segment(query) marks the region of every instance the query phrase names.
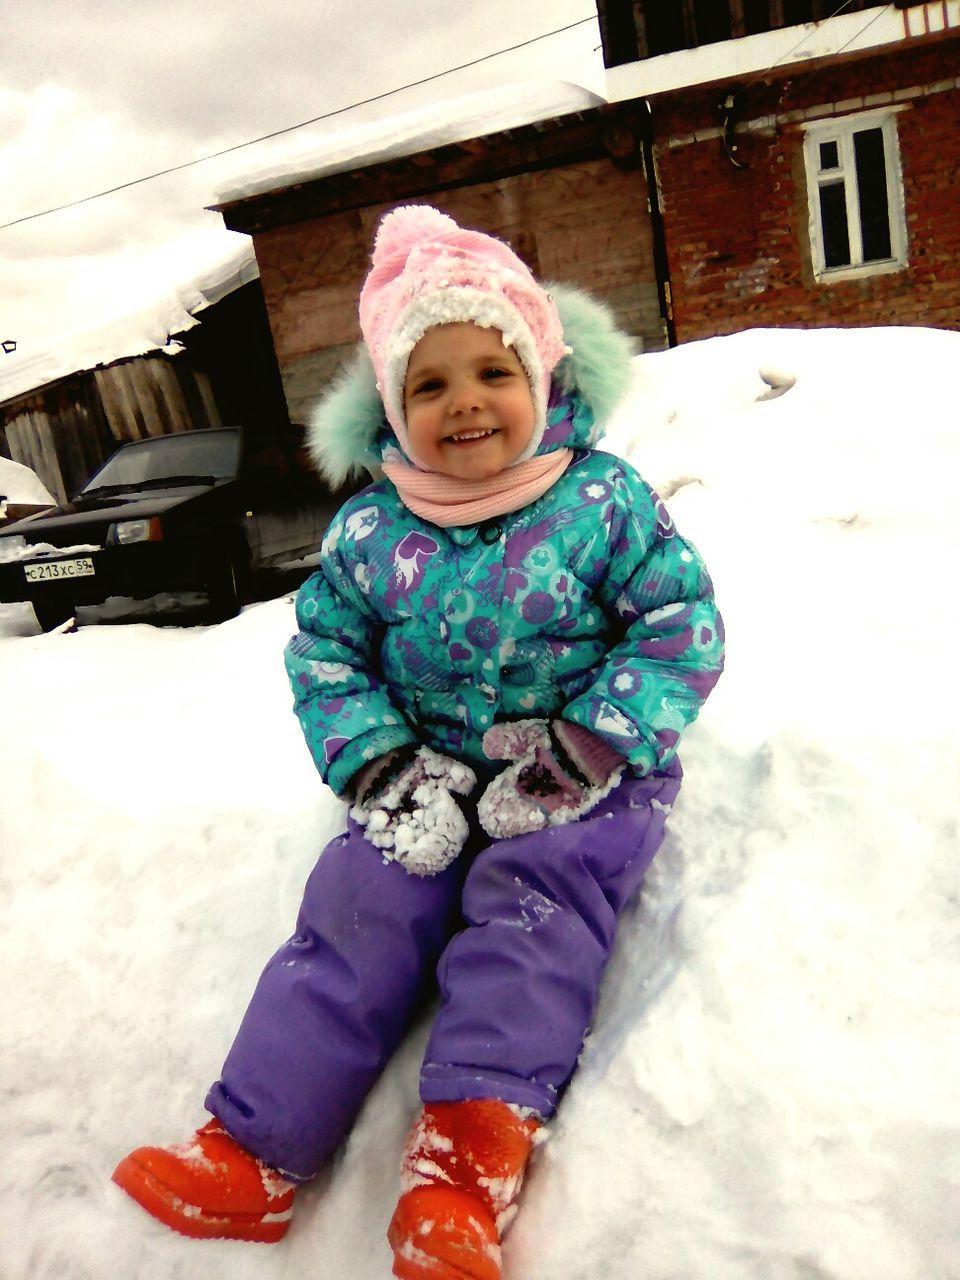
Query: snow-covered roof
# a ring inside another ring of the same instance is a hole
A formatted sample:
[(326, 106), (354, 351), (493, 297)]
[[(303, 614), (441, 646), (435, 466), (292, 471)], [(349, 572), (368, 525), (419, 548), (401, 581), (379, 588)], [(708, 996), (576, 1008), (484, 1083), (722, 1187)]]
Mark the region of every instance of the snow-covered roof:
[[(376, 122), (333, 133), (301, 130), (277, 139), (257, 150), (261, 160), (247, 163), (216, 197), (221, 204), (312, 178), (407, 155), (431, 148), (596, 107), (605, 100), (582, 86), (564, 82), (543, 81), (502, 87), (445, 101)], [(50, 341), (42, 352), (20, 352), (0, 358), (0, 404), (70, 374), (151, 352), (179, 350), (175, 337), (197, 324), (196, 315), (259, 274), (251, 242), (245, 240), (200, 272), (171, 287), (158, 283), (164, 275), (147, 276), (140, 299), (132, 297), (129, 310), (91, 328), (67, 332)]]
[(415, 154), (434, 148), (602, 106), (605, 99), (584, 87), (573, 83), (545, 81), (510, 85), (474, 93), (449, 101), (441, 101), (395, 116), (337, 132), (303, 129), (275, 140), (265, 149), (259, 149), (260, 160), (251, 166), (249, 160), (216, 194), (219, 206), (298, 183)]
[(199, 273), (166, 287), (151, 278), (149, 296), (142, 298), (134, 308), (101, 325), (60, 335), (42, 351), (0, 357), (0, 404), (70, 374), (103, 366), (118, 360), (157, 351), (175, 352), (181, 348), (175, 337), (198, 324), (197, 315), (243, 285), (258, 278), (258, 269), (251, 242), (245, 239)]
[(920, 16), (891, 8), (837, 15), (820, 23), (803, 24), (641, 60), (607, 69), (598, 92), (566, 81), (544, 81), (513, 84), (434, 103), (402, 114), (330, 133), (321, 125), (279, 137), (259, 147), (253, 164), (248, 155), (234, 177), (226, 176), (216, 194), (219, 206), (333, 174), (415, 154), (422, 151), (612, 103), (783, 67), (839, 54), (873, 49), (960, 27), (960, 0), (944, 0), (938, 5), (925, 5)]

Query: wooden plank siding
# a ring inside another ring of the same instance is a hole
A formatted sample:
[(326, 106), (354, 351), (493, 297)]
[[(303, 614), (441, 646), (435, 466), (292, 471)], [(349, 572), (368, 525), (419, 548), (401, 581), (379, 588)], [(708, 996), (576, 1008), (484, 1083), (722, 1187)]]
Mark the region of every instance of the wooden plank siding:
[(140, 438), (221, 424), (206, 374), (160, 353), (126, 360), (96, 370), (78, 373), (0, 405), (0, 453), (30, 467), (60, 502), (72, 496), (119, 444)]
[(27, 394), (0, 407), (0, 453), (30, 467), (58, 501), (66, 500), (78, 489), (114, 447), (104, 413), (91, 378), (84, 373)]
[[(840, 0), (598, 0), (597, 6), (605, 64), (610, 67), (640, 59), (802, 24), (825, 21), (841, 8)], [(884, 0), (848, 0), (841, 6), (844, 14), (885, 7)]]
[(0, 453), (32, 468), (59, 501), (72, 496), (120, 443), (227, 423), (242, 425), (250, 438), (262, 439), (289, 422), (259, 281), (249, 281), (203, 311), (200, 322), (177, 336), (181, 350), (176, 354), (155, 351), (75, 373), (0, 403)]
[[(196, 370), (182, 370), (167, 357), (155, 356), (126, 361), (95, 370), (94, 377), (114, 440), (121, 441), (165, 435), (203, 426), (219, 425), (219, 416), (210, 394), (206, 375)], [(190, 381), (206, 384), (206, 389), (188, 395)]]

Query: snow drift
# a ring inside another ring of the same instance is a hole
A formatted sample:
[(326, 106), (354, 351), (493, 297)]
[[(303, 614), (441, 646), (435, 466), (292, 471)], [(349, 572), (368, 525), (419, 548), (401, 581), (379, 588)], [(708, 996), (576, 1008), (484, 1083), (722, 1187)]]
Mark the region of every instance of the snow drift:
[[(960, 358), (958, 333), (880, 329), (859, 331), (753, 331), (637, 358), (633, 391), (608, 437), (664, 495), (680, 529), (699, 545), (713, 573), (729, 636), (728, 669), (682, 751), (687, 776), (668, 837), (636, 906), (626, 917), (581, 1068), (538, 1156), (505, 1255), (507, 1280), (947, 1280), (960, 1276), (960, 1150), (956, 687), (947, 662), (955, 635), (953, 573), (960, 521), (953, 491), (960, 448), (951, 373)], [(276, 1247), (185, 1241), (154, 1223), (108, 1182), (114, 1163), (135, 1144), (184, 1138), (204, 1118), (201, 1107), (264, 960), (291, 929), (302, 884), (321, 845), (340, 827), (342, 808), (314, 775), (291, 709), (280, 654), (294, 621), (289, 597), (254, 606), (216, 629), (87, 626), (75, 634), (39, 635), (28, 607), (0, 611), (2, 996), (0, 1233), (5, 1280), (204, 1275), (211, 1280), (314, 1276), (386, 1280), (390, 1263), (384, 1232), (395, 1201), (400, 1146), (416, 1109), (417, 1065), (426, 1027), (416, 1027), (370, 1099), (336, 1164), (303, 1194), (288, 1240)]]

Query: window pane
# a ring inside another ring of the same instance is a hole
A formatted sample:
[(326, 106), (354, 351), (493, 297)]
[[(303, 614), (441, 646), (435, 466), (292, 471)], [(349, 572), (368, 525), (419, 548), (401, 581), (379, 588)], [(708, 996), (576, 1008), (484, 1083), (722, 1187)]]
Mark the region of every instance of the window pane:
[(887, 192), (883, 132), (879, 127), (854, 133), (854, 145), (864, 262), (887, 259), (892, 257)]
[(824, 171), (839, 169), (839, 162), (838, 141), (828, 141), (820, 144), (819, 148), (820, 164), (820, 170)]
[(843, 181), (822, 185), (819, 191), (824, 260), (826, 268), (850, 265), (850, 254), (845, 192)]

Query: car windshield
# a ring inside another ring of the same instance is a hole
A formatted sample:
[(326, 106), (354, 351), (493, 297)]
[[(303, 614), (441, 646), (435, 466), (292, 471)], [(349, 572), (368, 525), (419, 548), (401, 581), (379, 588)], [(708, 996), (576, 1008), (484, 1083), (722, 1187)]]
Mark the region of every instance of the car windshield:
[(82, 489), (81, 493), (91, 493), (102, 489), (141, 488), (189, 479), (208, 481), (235, 478), (239, 469), (241, 442), (240, 431), (186, 432), (139, 441), (124, 446), (113, 455)]

